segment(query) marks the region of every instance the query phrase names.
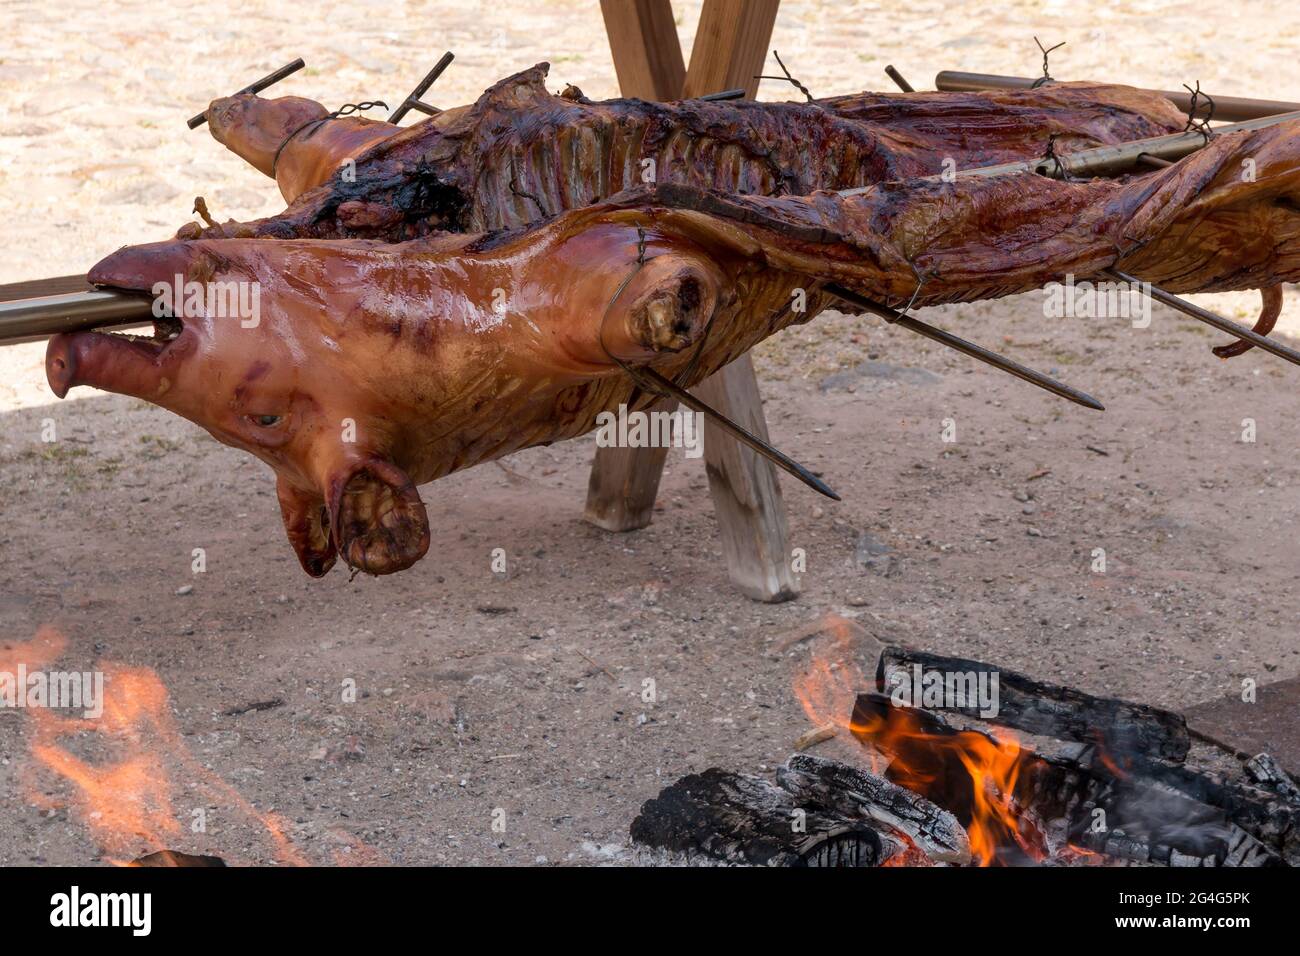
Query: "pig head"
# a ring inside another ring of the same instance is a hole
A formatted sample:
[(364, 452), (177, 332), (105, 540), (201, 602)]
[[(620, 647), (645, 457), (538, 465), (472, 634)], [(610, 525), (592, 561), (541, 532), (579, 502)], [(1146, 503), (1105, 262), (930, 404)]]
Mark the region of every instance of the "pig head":
[(212, 101), (206, 113), (211, 134), (218, 141), (264, 174), (275, 179), (285, 200), (291, 202), (304, 192), (326, 181), (345, 160), (359, 156), (372, 146), (398, 132), (399, 126), (358, 116), (331, 118), (325, 107), (314, 100), (293, 96), (268, 99), (252, 94), (240, 94)]
[(429, 521), (416, 484), (525, 446), (571, 437), (593, 427), (594, 416), (629, 387), (613, 360), (644, 362), (685, 348), (713, 314), (726, 280), (709, 258), (686, 243), (613, 222), (569, 230), (562, 222), (507, 243), (483, 243), (480, 236), (446, 236), (394, 245), (358, 240), (177, 240), (121, 249), (89, 271), (92, 284), (153, 297), (156, 331), (152, 338), (97, 332), (62, 334), (49, 340), (46, 376), (58, 397), (80, 384), (142, 398), (199, 424), (222, 442), (252, 453), (273, 467), (286, 532), (307, 574), (323, 576), (340, 556), (349, 567), (380, 575), (407, 568), (425, 554), (430, 544)]
[(304, 569), (313, 576), (326, 574), (339, 553), (353, 567), (381, 574), (409, 566), (428, 550), (429, 531), (425, 510), (413, 482), (389, 457), (402, 440), (400, 396), (391, 394), (372, 372), (377, 359), (365, 335), (343, 336), (324, 323), (300, 322), (305, 309), (320, 308), (306, 279), (300, 289), (291, 278), (273, 295), (244, 295), (241, 310), (222, 306), (241, 302), (237, 294), (212, 298), (206, 289), (264, 285), (256, 258), (228, 259), (201, 244), (169, 242), (124, 249), (99, 263), (88, 275), (93, 283), (170, 298), (154, 339), (89, 332), (55, 336), (48, 344), (46, 366), (51, 387), (60, 398), (74, 385), (88, 385), (145, 399), (198, 423), (222, 442), (250, 451), (278, 472), (278, 496), (287, 532)]

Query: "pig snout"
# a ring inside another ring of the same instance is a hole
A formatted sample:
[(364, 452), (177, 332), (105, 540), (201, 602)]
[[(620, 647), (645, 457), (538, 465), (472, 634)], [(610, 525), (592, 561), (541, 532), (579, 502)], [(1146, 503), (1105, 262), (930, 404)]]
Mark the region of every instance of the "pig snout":
[(45, 365), (48, 384), (55, 395), (61, 399), (65, 397), (69, 389), (77, 383), (78, 361), (76, 351), (73, 346), (73, 337), (67, 334), (57, 334), (48, 341)]

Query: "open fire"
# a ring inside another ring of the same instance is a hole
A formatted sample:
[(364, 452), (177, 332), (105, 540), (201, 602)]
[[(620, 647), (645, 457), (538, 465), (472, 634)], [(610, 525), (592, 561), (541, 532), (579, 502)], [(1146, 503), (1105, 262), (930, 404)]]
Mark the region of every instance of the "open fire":
[(943, 735), (928, 729), (912, 709), (890, 706), (855, 708), (848, 730), (864, 744), (892, 757), (885, 774), (886, 779), (956, 811), (969, 836), (973, 861), (981, 867), (1007, 861), (1010, 849), (1016, 848), (1027, 860), (1042, 861), (1048, 853), (1043, 834), (1019, 807), (1014, 796), (1024, 768), (1026, 753), (1010, 734), (990, 735), (970, 730)]
[[(170, 850), (178, 843), (207, 842), (207, 816), (225, 817), (224, 831), (232, 820), (258, 835), (271, 859), (300, 866), (309, 862), (285, 835), (285, 824), (277, 815), (258, 810), (236, 790), (194, 758), (174, 720), (167, 690), (154, 670), (101, 661), (95, 667), (103, 676), (102, 714), (91, 717), (44, 707), (27, 707), (30, 761), (21, 772), (29, 803), (47, 812), (69, 811), (89, 829), (106, 861), (119, 865), (173, 866), (220, 865), (218, 857), (202, 857)], [(16, 674), (21, 664), (29, 674), (55, 665), (68, 649), (68, 639), (54, 628), (43, 627), (33, 639), (0, 649), (0, 671)]]
[(854, 764), (798, 753), (776, 772), (776, 783), (716, 769), (683, 778), (646, 803), (631, 828), (634, 842), (672, 852), (767, 865), (1054, 865), (1283, 866), (1300, 864), (1300, 793), (1293, 778), (1265, 753), (1244, 763), (1245, 780), (1229, 779), (1186, 765), (1192, 744), (1183, 718), (1171, 712), (1044, 683), (982, 662), (946, 657), (894, 646), (885, 648), (871, 679), (856, 666), (850, 622), (830, 618), (826, 625), (834, 641), (795, 681), (794, 692), (814, 727), (830, 726), (863, 745)]
[(858, 708), (858, 692), (873, 684), (854, 662), (852, 633), (848, 621), (832, 616), (825, 623), (834, 641), (828, 652), (814, 657), (809, 667), (795, 680), (794, 693), (814, 726), (834, 726), (851, 734), (870, 748), (865, 755), (873, 772), (947, 807), (961, 806), (974, 862), (984, 867), (1007, 859), (1006, 848), (1015, 847), (1028, 859), (1040, 862), (1046, 854), (1041, 832), (1020, 813), (1013, 796), (1023, 768), (1023, 751), (1015, 736), (1004, 730), (990, 734), (968, 731), (945, 735), (926, 728), (915, 710), (894, 707)]

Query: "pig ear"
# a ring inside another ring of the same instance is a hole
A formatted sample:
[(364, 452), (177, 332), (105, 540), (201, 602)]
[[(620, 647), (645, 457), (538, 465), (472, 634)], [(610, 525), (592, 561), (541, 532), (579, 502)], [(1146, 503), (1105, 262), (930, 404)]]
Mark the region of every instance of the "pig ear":
[(332, 493), (332, 526), (339, 553), (350, 567), (372, 574), (389, 574), (409, 567), (426, 554), (430, 542), (430, 532), (426, 511), (414, 484), (402, 470), (383, 460), (372, 460), (353, 470)]
[(301, 491), (280, 478), (277, 485), (277, 493), (288, 538), (295, 551), (304, 570), (313, 577), (320, 577), (327, 573), (336, 561), (336, 551), (330, 528), (329, 516), (323, 499), (318, 496)]

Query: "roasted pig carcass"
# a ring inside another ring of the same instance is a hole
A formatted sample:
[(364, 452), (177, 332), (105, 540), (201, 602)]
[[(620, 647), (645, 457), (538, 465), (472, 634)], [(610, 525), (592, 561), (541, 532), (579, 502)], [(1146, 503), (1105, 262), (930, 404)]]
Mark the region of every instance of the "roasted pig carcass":
[[(1220, 137), (1173, 167), (1141, 177), (1068, 183), (1030, 174), (882, 182), (851, 197), (831, 191), (763, 196), (673, 180), (638, 186), (528, 225), (480, 232), (433, 230), (427, 202), (397, 203), (405, 226), (422, 224), (415, 239), (300, 238), (317, 226), (337, 235), (336, 185), (316, 186), (289, 208), (282, 239), (270, 220), (241, 238), (194, 238), (122, 249), (97, 265), (88, 278), (98, 285), (145, 294), (176, 276), (198, 284), (251, 281), (260, 287), (260, 315), (253, 324), (204, 312), (159, 320), (161, 335), (151, 342), (98, 333), (63, 334), (50, 341), (46, 372), (57, 395), (80, 383), (144, 398), (201, 424), (220, 440), (258, 455), (275, 470), (286, 529), (305, 570), (320, 576), (340, 557), (351, 567), (382, 574), (408, 567), (426, 552), (432, 535), (416, 485), (522, 448), (578, 436), (594, 428), (598, 413), (654, 401), (627, 375), (627, 368), (650, 367), (685, 387), (701, 380), (786, 325), (810, 319), (830, 303), (829, 281), (878, 300), (925, 304), (972, 300), (1033, 290), (1070, 272), (1085, 278), (1113, 266), (1177, 291), (1252, 288), (1300, 278), (1300, 129), (1292, 123)], [(505, 171), (453, 184), (455, 167), (394, 161), (376, 166), (398, 196), (402, 175), (458, 193)], [(469, 192), (446, 207), (460, 229), (476, 217), (526, 216), (514, 197), (478, 204)], [(609, 177), (555, 166), (551, 200)], [(372, 150), (396, 149), (409, 132), (389, 137)], [(1241, 176), (1247, 158), (1256, 174)]]
[(295, 97), (271, 100), (245, 95), (214, 101), (207, 114), (214, 137), (266, 174), (273, 171), (290, 207), (281, 215), (255, 223), (231, 223), (205, 230), (192, 223), (181, 237), (372, 238), (399, 241), (437, 230), (478, 232), (518, 226), (599, 201), (641, 183), (680, 183), (747, 195), (802, 195), (1043, 156), (1050, 142), (1059, 153), (1181, 131), (1187, 120), (1163, 96), (1126, 87), (1076, 83), (1026, 90), (979, 93), (857, 94), (808, 103), (589, 101), (571, 88), (558, 96), (547, 91), (545, 63), (494, 84), (477, 102), (405, 129), (352, 116), (330, 120), (322, 105)]

